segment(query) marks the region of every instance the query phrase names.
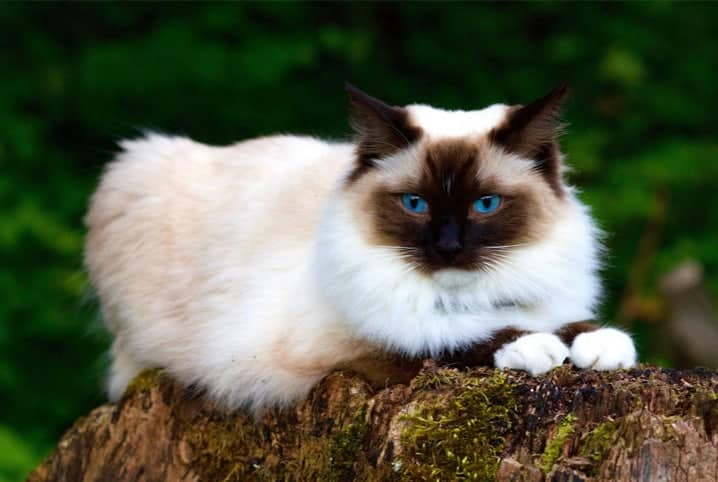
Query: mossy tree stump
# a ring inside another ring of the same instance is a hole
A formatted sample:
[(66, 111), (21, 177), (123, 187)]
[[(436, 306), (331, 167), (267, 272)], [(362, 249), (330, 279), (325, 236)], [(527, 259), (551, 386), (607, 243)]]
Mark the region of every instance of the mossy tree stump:
[(29, 481), (190, 481), (277, 480), (335, 481), (356, 480), (419, 480), (586, 481), (718, 481), (718, 372), (702, 369), (681, 371), (645, 368), (609, 373), (575, 370), (565, 365), (542, 377), (532, 378), (518, 372), (482, 368), (460, 371), (428, 362), (412, 383), (373, 391), (364, 380), (349, 373), (334, 373), (314, 389), (308, 400), (291, 410), (269, 413), (257, 422), (244, 413), (226, 414), (153, 371), (139, 376), (119, 403), (101, 406), (79, 421), (64, 435), (55, 452), (29, 476)]

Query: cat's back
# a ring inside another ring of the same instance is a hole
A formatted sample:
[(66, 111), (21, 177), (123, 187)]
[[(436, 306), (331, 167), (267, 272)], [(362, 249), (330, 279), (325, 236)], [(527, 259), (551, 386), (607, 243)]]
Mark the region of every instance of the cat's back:
[(341, 164), (342, 154), (351, 152), (350, 144), (332, 143), (305, 136), (277, 135), (250, 139), (226, 146), (213, 146), (197, 142), (185, 137), (173, 136), (152, 133), (140, 138), (120, 141), (121, 151), (107, 167), (92, 202), (91, 211), (98, 199), (100, 192), (111, 191), (124, 194), (126, 199), (144, 195), (192, 194), (199, 195), (205, 194), (210, 198), (216, 198), (223, 193), (217, 190), (230, 185), (234, 188), (256, 184), (273, 175), (275, 183), (281, 182), (282, 174), (297, 169), (306, 169), (328, 157), (334, 157), (337, 164)]
[[(241, 204), (242, 209), (230, 214), (235, 220), (256, 209), (264, 212), (273, 197), (289, 197), (299, 181), (313, 180), (310, 187), (328, 190), (347, 163), (352, 149), (350, 144), (332, 143), (309, 137), (282, 135), (257, 138), (222, 147), (203, 144), (184, 137), (169, 136), (152, 133), (144, 137), (120, 142), (121, 151), (107, 167), (92, 198), (85, 221), (90, 231), (89, 235), (124, 217), (130, 217), (134, 224), (141, 220), (156, 223), (155, 229), (168, 224), (179, 226), (185, 222), (195, 222), (194, 215), (208, 219), (234, 204)], [(148, 227), (135, 224), (137, 229)]]
[(307, 249), (326, 197), (351, 158), (352, 145), (325, 142), (311, 137), (277, 136), (258, 138), (222, 147), (209, 146), (186, 138), (151, 134), (139, 139), (122, 141), (122, 150), (108, 166), (92, 199), (85, 221), (88, 229), (85, 252), (85, 262), (92, 282), (101, 298), (106, 320), (112, 329), (112, 320), (134, 318), (132, 311), (141, 309), (146, 320), (149, 316), (165, 317), (166, 313), (177, 312), (193, 291), (202, 288), (196, 284), (225, 265), (237, 265), (249, 270), (259, 250), (284, 249), (288, 243)]

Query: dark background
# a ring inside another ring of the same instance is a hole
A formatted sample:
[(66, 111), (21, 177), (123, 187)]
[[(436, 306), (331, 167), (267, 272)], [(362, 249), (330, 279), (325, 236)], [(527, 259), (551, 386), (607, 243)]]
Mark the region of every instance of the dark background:
[(335, 137), (347, 136), (345, 79), (394, 104), (424, 102), (447, 108), (479, 108), (495, 102), (527, 102), (565, 79), (574, 86), (565, 114), (570, 126), (563, 144), (574, 171), (570, 176), (606, 231), (609, 253), (605, 273), (607, 297), (601, 316), (634, 332), (644, 361), (669, 366), (691, 365), (690, 350), (676, 348), (670, 329), (671, 305), (659, 288), (659, 279), (687, 259), (699, 262), (706, 272), (708, 293), (718, 294), (718, 211), (714, 193), (718, 175), (716, 130), (718, 47), (716, 4), (703, 3), (638, 2), (626, 4), (546, 3), (511, 4), (425, 3), (274, 3), (239, 4), (3, 3), (0, 7), (0, 380), (0, 481), (19, 479), (45, 455), (73, 420), (104, 400), (100, 389), (107, 340), (96, 322), (96, 305), (85, 300), (86, 280), (81, 268), (82, 218), (90, 191), (120, 138), (137, 135), (145, 128), (184, 134), (204, 142), (223, 144), (258, 134), (292, 132)]

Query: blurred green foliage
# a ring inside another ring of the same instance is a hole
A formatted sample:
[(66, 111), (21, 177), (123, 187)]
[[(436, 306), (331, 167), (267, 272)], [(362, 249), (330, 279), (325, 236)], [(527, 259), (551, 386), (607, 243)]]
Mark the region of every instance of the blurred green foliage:
[[(646, 227), (662, 208), (658, 249), (636, 288), (643, 296), (653, 297), (657, 277), (683, 259), (696, 258), (706, 266), (712, 288), (718, 292), (718, 211), (713, 193), (718, 179), (718, 146), (714, 129), (718, 95), (715, 84), (718, 65), (717, 4), (660, 2), (483, 4), (385, 3), (7, 3), (0, 6), (0, 174), (0, 481), (19, 479), (43, 457), (74, 418), (101, 402), (102, 353), (108, 342), (95, 322), (96, 307), (82, 301), (86, 288), (81, 266), (82, 218), (88, 197), (103, 165), (112, 157), (118, 139), (137, 135), (143, 127), (184, 134), (205, 142), (222, 144), (246, 137), (277, 132), (295, 132), (326, 136), (348, 136), (343, 80), (349, 80), (373, 94), (397, 104), (419, 101), (449, 108), (478, 108), (494, 102), (526, 102), (565, 79), (575, 86), (565, 114), (571, 125), (563, 145), (575, 170), (571, 175), (608, 233), (610, 257), (607, 265), (605, 319), (614, 317)], [(670, 353), (660, 351), (655, 326), (628, 317), (640, 343), (644, 360), (671, 363)]]

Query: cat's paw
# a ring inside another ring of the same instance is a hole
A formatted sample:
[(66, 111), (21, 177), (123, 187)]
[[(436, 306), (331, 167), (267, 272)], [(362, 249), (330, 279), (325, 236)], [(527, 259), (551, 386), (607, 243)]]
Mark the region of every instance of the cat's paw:
[(494, 353), (494, 363), (497, 368), (508, 368), (524, 370), (534, 376), (545, 373), (554, 368), (561, 365), (569, 355), (569, 349), (556, 335), (548, 333), (533, 333), (523, 336), (512, 342), (505, 345)]
[(599, 370), (610, 370), (633, 367), (636, 363), (637, 354), (633, 341), (629, 335), (615, 328), (602, 328), (595, 331), (580, 334), (574, 340), (570, 352), (570, 358), (574, 365), (580, 368), (589, 368)]

